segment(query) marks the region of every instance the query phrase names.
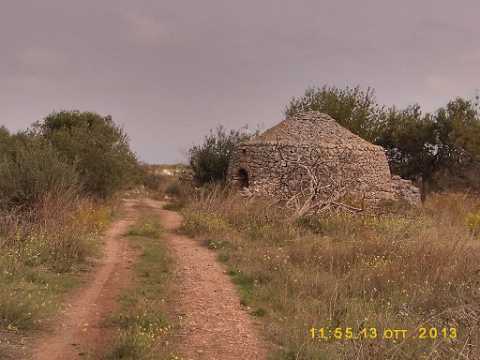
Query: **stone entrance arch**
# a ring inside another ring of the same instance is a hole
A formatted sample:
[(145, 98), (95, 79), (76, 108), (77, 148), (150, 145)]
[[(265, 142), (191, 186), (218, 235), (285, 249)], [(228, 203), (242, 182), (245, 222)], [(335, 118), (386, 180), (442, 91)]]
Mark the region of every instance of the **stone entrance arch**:
[(249, 177), (248, 173), (244, 168), (240, 168), (238, 171), (238, 183), (241, 189), (248, 188), (249, 186)]

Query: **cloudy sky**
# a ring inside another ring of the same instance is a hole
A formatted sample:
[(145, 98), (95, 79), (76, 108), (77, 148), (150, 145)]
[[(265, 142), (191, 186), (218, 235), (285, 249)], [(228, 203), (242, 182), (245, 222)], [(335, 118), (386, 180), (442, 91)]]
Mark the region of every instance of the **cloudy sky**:
[(471, 96), (480, 85), (480, 2), (472, 0), (455, 1), (433, 0), (330, 0), (240, 0), (169, 1), (165, 0), (0, 0), (0, 123), (12, 130), (24, 128), (54, 110), (70, 109), (89, 110), (110, 115), (128, 131), (133, 147), (142, 160), (150, 162), (175, 162), (184, 159), (184, 150), (220, 123), (232, 129), (246, 125), (267, 127), (281, 120), (284, 106), (292, 96), (301, 95), (306, 87), (325, 84), (341, 86), (356, 85), (375, 87), (380, 102), (402, 106), (417, 102), (430, 111), (456, 96)]

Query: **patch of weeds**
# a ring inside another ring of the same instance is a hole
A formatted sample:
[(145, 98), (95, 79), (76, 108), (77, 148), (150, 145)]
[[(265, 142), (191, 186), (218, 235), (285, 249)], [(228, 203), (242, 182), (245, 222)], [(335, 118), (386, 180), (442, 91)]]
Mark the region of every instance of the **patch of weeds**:
[(251, 312), (251, 315), (258, 317), (264, 317), (266, 314), (267, 313), (265, 309), (263, 308), (259, 308), (255, 309), (255, 310)]
[(195, 212), (188, 212), (183, 215), (185, 219), (181, 229), (188, 235), (192, 236), (196, 236), (199, 234), (209, 234), (213, 238), (219, 238), (226, 234), (230, 234), (232, 232), (232, 228), (228, 221), (221, 216), (216, 214)]
[(38, 328), (43, 320), (49, 315), (58, 310), (61, 296), (78, 284), (78, 280), (74, 274), (57, 274), (49, 271), (37, 269), (35, 273), (30, 267), (25, 269), (18, 269), (17, 273), (0, 277), (0, 285), (3, 289), (0, 293), (0, 328), (15, 332)]
[(304, 216), (299, 218), (295, 221), (295, 225), (302, 229), (305, 229), (312, 233), (316, 235), (329, 235), (334, 233), (340, 230), (345, 226), (349, 226), (348, 219), (344, 219), (342, 215), (325, 216), (324, 217), (312, 215), (310, 216)]
[(160, 238), (163, 231), (163, 229), (157, 217), (145, 217), (140, 219), (133, 225), (129, 229), (127, 233), (128, 236), (132, 236), (145, 237), (156, 239)]
[(171, 211), (175, 211), (177, 212), (181, 210), (185, 207), (185, 203), (181, 201), (177, 200), (164, 204), (163, 209)]
[(218, 240), (210, 239), (205, 241), (207, 247), (212, 250), (219, 250), (225, 248), (229, 244), (227, 241), (223, 240)]
[(254, 279), (251, 277), (237, 270), (230, 269), (227, 273), (232, 279), (232, 282), (238, 287), (240, 294), (240, 301), (242, 305), (247, 306), (249, 305), (252, 299), (252, 294), (254, 286)]
[(143, 303), (136, 305), (136, 311), (132, 311), (127, 309), (112, 319), (111, 324), (119, 328), (119, 334), (116, 343), (114, 347), (105, 359), (147, 359), (154, 345), (158, 339), (166, 334), (170, 331), (170, 327), (167, 322), (159, 312), (154, 308), (154, 304)]
[(222, 253), (224, 252), (220, 253), (219, 252), (218, 259), (219, 261), (223, 263), (227, 263), (230, 259), (230, 255), (227, 253)]

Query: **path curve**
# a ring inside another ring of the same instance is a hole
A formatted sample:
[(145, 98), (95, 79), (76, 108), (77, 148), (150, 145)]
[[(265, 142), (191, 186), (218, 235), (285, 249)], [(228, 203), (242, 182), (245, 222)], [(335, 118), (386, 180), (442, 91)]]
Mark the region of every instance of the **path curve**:
[(182, 317), (178, 338), (180, 355), (186, 360), (261, 360), (266, 359), (267, 348), (259, 335), (259, 326), (254, 323), (253, 319), (242, 307), (236, 290), (222, 265), (217, 261), (215, 253), (191, 238), (177, 234), (175, 230), (179, 228), (182, 222), (182, 218), (178, 213), (161, 209), (164, 203), (146, 199), (145, 203), (158, 211), (163, 225), (168, 231), (165, 239), (176, 260), (175, 281), (178, 298), (174, 304), (175, 310)]
[(95, 269), (86, 286), (75, 291), (66, 302), (64, 309), (51, 323), (55, 326), (50, 333), (37, 340), (32, 353), (33, 360), (71, 360), (84, 358), (86, 354), (97, 356), (105, 350), (110, 337), (102, 323), (116, 306), (116, 299), (122, 289), (128, 285), (134, 256), (133, 251), (129, 248), (127, 240), (123, 236), (130, 225), (134, 222), (136, 214), (133, 207), (137, 202), (133, 200), (124, 201), (126, 216), (122, 219), (114, 222), (104, 236), (104, 255)]

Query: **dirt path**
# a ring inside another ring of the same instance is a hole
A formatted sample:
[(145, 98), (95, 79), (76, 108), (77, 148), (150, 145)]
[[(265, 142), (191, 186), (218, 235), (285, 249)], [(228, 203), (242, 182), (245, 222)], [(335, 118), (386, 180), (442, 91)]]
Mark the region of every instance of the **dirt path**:
[(175, 293), (178, 297), (172, 302), (175, 313), (181, 317), (180, 329), (176, 337), (182, 359), (189, 360), (266, 360), (266, 346), (260, 339), (257, 326), (241, 306), (237, 292), (223, 268), (217, 261), (215, 253), (202, 246), (195, 240), (176, 234), (175, 230), (181, 225), (182, 219), (177, 213), (162, 209), (163, 203), (149, 199), (138, 202), (133, 200), (126, 202), (127, 217), (113, 224), (105, 236), (105, 255), (96, 268), (86, 286), (76, 291), (66, 303), (65, 309), (52, 323), (52, 332), (38, 340), (32, 354), (33, 360), (70, 360), (86, 358), (97, 359), (106, 348), (112, 335), (102, 326), (102, 322), (115, 310), (117, 295), (132, 281), (131, 268), (135, 256), (123, 235), (136, 216), (135, 205), (147, 206), (160, 215), (162, 223), (168, 232), (165, 238), (176, 259), (176, 272), (173, 281), (176, 285)]
[(127, 241), (122, 235), (126, 232), (128, 227), (134, 220), (136, 213), (134, 209), (135, 201), (129, 200), (125, 202), (126, 217), (114, 223), (105, 235), (104, 255), (95, 270), (91, 275), (91, 279), (86, 286), (76, 291), (66, 303), (65, 309), (52, 323), (52, 332), (38, 340), (31, 355), (34, 360), (71, 360), (83, 358), (87, 355), (98, 354), (103, 351), (111, 338), (102, 325), (102, 321), (112, 312), (116, 305), (116, 298), (119, 293), (131, 280), (130, 269), (135, 255), (128, 246)]
[(174, 212), (162, 210), (162, 203), (148, 199), (145, 203), (157, 210), (161, 217), (163, 226), (168, 230), (166, 240), (173, 251), (176, 259), (176, 271), (174, 281), (177, 285), (178, 298), (174, 305), (176, 312), (182, 317), (178, 341), (180, 345), (180, 354), (186, 360), (194, 359), (217, 360), (245, 360), (266, 359), (266, 346), (260, 339), (258, 327), (254, 324), (253, 320), (241, 306), (238, 294), (222, 266), (217, 262), (215, 253), (202, 246), (196, 241), (190, 238), (179, 235), (174, 232), (181, 224), (182, 220), (181, 216)]

